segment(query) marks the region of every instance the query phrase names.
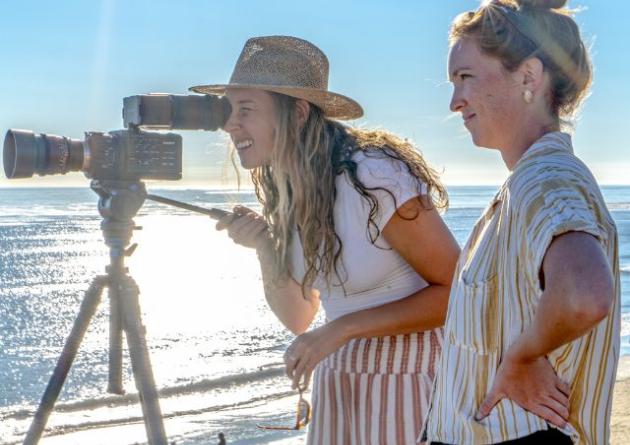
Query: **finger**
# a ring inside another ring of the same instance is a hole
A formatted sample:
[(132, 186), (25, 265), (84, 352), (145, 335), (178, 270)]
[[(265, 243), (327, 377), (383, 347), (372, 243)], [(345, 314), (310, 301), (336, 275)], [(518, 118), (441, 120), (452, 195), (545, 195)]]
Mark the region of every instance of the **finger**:
[(241, 234), (243, 239), (255, 240), (263, 230), (266, 230), (266, 224), (261, 223), (257, 221), (252, 221), (250, 225), (244, 226)]
[(247, 233), (250, 229), (251, 225), (254, 224), (249, 216), (245, 215), (246, 216), (240, 216), (232, 222), (228, 228), (228, 236), (238, 243), (241, 243), (246, 240)]
[(312, 378), (313, 371), (314, 370), (310, 369), (306, 372), (305, 372), (303, 381), (300, 385), (299, 389), (303, 391), (307, 390), (310, 384), (311, 376)]
[(248, 215), (237, 215), (233, 216), (231, 221), (229, 221), (229, 227), (228, 227), (230, 231), (238, 231), (249, 224), (251, 224), (252, 220)]
[(566, 421), (554, 411), (545, 405), (537, 404), (530, 408), (525, 408), (534, 414), (544, 419), (553, 425), (559, 428), (564, 428), (566, 425)]
[(227, 228), (234, 220), (238, 218), (236, 215), (232, 214), (224, 216), (223, 217), (219, 219), (215, 226), (216, 230), (223, 230)]
[(307, 376), (310, 372), (310, 360), (305, 358), (301, 358), (300, 362), (296, 368), (294, 374), (292, 388), (296, 390), (302, 387), (301, 381), (307, 378)]
[(542, 403), (552, 410), (562, 418), (564, 422), (568, 421), (569, 415), (569, 410), (567, 406), (557, 401), (551, 397), (545, 397)]
[(285, 371), (289, 379), (293, 379), (294, 373), (295, 375), (295, 370), (299, 363), (301, 355), (296, 344), (297, 338), (289, 347), (286, 351), (284, 355), (284, 359), (286, 367)]
[(293, 380), (293, 377), (297, 363), (297, 361), (292, 357), (288, 357), (290, 358), (285, 358), (285, 373), (289, 379)]
[(479, 421), (487, 417), (496, 404), (505, 396), (497, 392), (496, 393), (493, 387), (490, 392), (486, 397), (480, 406), (475, 416), (475, 420)]
[(297, 365), (293, 374), (291, 387), (294, 390), (298, 389), (300, 380), (302, 376), (303, 368), (302, 361), (299, 362), (301, 363)]
[(298, 361), (295, 366), (292, 376), (292, 389), (297, 389), (299, 382), (301, 376), (305, 365), (308, 360), (304, 356), (300, 355)]
[(286, 365), (286, 372), (289, 379), (293, 380), (296, 373), (296, 369), (304, 358), (303, 336), (297, 336), (286, 350), (284, 356), (285, 361)]
[(550, 397), (561, 404), (567, 408), (570, 406), (570, 402), (568, 397), (561, 390), (557, 389), (554, 389), (549, 395)]
[(233, 212), (238, 215), (244, 215), (250, 213), (256, 214), (256, 212), (255, 212), (249, 208), (241, 205), (238, 205), (233, 208)]
[(571, 385), (566, 382), (558, 378), (557, 381), (556, 386), (562, 393), (568, 397), (570, 396), (571, 392)]

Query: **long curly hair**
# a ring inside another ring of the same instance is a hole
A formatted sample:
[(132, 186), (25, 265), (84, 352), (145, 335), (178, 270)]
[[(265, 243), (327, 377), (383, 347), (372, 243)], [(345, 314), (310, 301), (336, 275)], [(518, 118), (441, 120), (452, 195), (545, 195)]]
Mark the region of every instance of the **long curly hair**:
[[(380, 204), (372, 192), (376, 190), (365, 186), (357, 177), (357, 163), (352, 159), (355, 152), (362, 151), (368, 156), (381, 153), (402, 162), (417, 181), (419, 194), (418, 199), (422, 206), (444, 210), (448, 207), (448, 195), (437, 174), (427, 163), (413, 144), (385, 131), (350, 128), (325, 117), (321, 109), (311, 104), (309, 114), (305, 123), (300, 130), (297, 120), (296, 99), (282, 94), (272, 93), (277, 116), (277, 125), (275, 133), (275, 145), (269, 165), (257, 167), (250, 171), (256, 194), (263, 208), (263, 215), (268, 224), (273, 243), (274, 279), (287, 278), (290, 268), (290, 247), (294, 233), (298, 234), (302, 243), (306, 272), (301, 283), (303, 291), (312, 285), (319, 274), (323, 275), (330, 283), (333, 276), (340, 277), (337, 264), (344, 244), (336, 232), (333, 212), (336, 195), (335, 180), (338, 175), (346, 173), (353, 186), (369, 204), (370, 210), (366, 225), (373, 244), (380, 233), (375, 220)], [(430, 198), (429, 202), (420, 199), (423, 189), (423, 183)], [(407, 219), (414, 219), (417, 215), (403, 215)], [(386, 192), (396, 201), (391, 191), (381, 188)]]

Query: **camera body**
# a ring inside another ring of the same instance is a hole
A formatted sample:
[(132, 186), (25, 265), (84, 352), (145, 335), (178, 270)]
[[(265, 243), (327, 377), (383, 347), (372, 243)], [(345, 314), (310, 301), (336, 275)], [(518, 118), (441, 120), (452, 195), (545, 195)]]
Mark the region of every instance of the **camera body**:
[(179, 134), (147, 131), (142, 130), (148, 128), (163, 130), (170, 129), (196, 129), (213, 131), (223, 126), (232, 111), (226, 98), (211, 96), (185, 96), (161, 94), (152, 94), (126, 97), (123, 101), (123, 123), (128, 129), (109, 132), (86, 132), (84, 141), (60, 136), (13, 129), (7, 131), (4, 141), (3, 153), (4, 167), (7, 178), (27, 178), (36, 173), (41, 176), (53, 174), (65, 174), (70, 171), (83, 171), (87, 178), (109, 180), (139, 180), (144, 179), (167, 180), (179, 180), (182, 176), (182, 138)]
[(138, 180), (142, 179), (177, 180), (182, 178), (182, 137), (174, 133), (162, 133), (142, 131), (138, 129), (120, 130), (107, 133), (95, 132), (86, 132), (84, 141), (50, 134), (39, 134), (26, 130), (12, 130), (6, 131), (3, 154), (5, 174), (9, 178), (27, 178), (36, 173), (41, 176), (56, 174), (65, 174), (70, 171), (83, 171), (87, 178), (113, 180)]
[(91, 132), (87, 133), (84, 142), (84, 158), (83, 171), (88, 178), (100, 179), (135, 180), (145, 179), (168, 180), (179, 180), (182, 176), (182, 139), (180, 135), (173, 133), (161, 133), (135, 130), (120, 130), (107, 133)]

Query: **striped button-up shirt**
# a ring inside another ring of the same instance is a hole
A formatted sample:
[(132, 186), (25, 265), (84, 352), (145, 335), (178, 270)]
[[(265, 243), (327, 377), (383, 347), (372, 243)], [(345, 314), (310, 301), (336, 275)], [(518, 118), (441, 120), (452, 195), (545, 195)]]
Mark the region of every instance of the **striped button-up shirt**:
[(569, 425), (562, 431), (573, 438), (574, 443), (603, 445), (609, 443), (609, 427), (612, 393), (619, 353), (620, 329), (620, 284), (617, 231), (597, 184), (586, 166), (573, 154), (570, 136), (559, 131), (545, 135), (526, 151), (507, 180), (476, 224), (460, 257), (454, 277), (445, 327), (444, 346), (434, 386), (426, 432), (429, 441), (457, 444), (491, 444), (526, 436), (550, 428), (546, 422), (508, 399), (502, 399), (485, 419), (476, 422), (474, 415), (490, 389), (503, 354), (532, 321), (542, 291), (539, 276), (545, 254), (554, 237), (570, 231), (586, 232), (595, 236), (601, 243), (614, 274), (616, 296), (609, 316), (587, 334), (553, 351), (548, 358), (560, 378), (571, 384)]

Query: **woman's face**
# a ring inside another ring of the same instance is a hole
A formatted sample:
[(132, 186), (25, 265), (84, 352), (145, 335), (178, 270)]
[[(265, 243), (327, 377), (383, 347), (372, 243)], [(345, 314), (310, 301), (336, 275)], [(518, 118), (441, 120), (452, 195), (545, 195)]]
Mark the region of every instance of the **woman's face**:
[(267, 92), (262, 90), (245, 88), (232, 88), (227, 90), (226, 95), (232, 108), (231, 114), (224, 127), (225, 131), (229, 133), (240, 159), (242, 167), (246, 169), (251, 169), (262, 166), (269, 165), (274, 147), (276, 123), (276, 115), (273, 97)]
[(507, 72), (498, 59), (483, 54), (476, 43), (470, 40), (463, 39), (454, 44), (450, 51), (448, 65), (449, 80), (453, 83), (454, 88), (450, 108), (454, 112), (460, 112), (464, 120), (464, 124), (471, 134), (474, 144), (478, 146), (490, 148), (504, 148), (510, 140), (510, 133), (519, 123), (520, 112), (525, 104), (521, 93), (513, 76)]

